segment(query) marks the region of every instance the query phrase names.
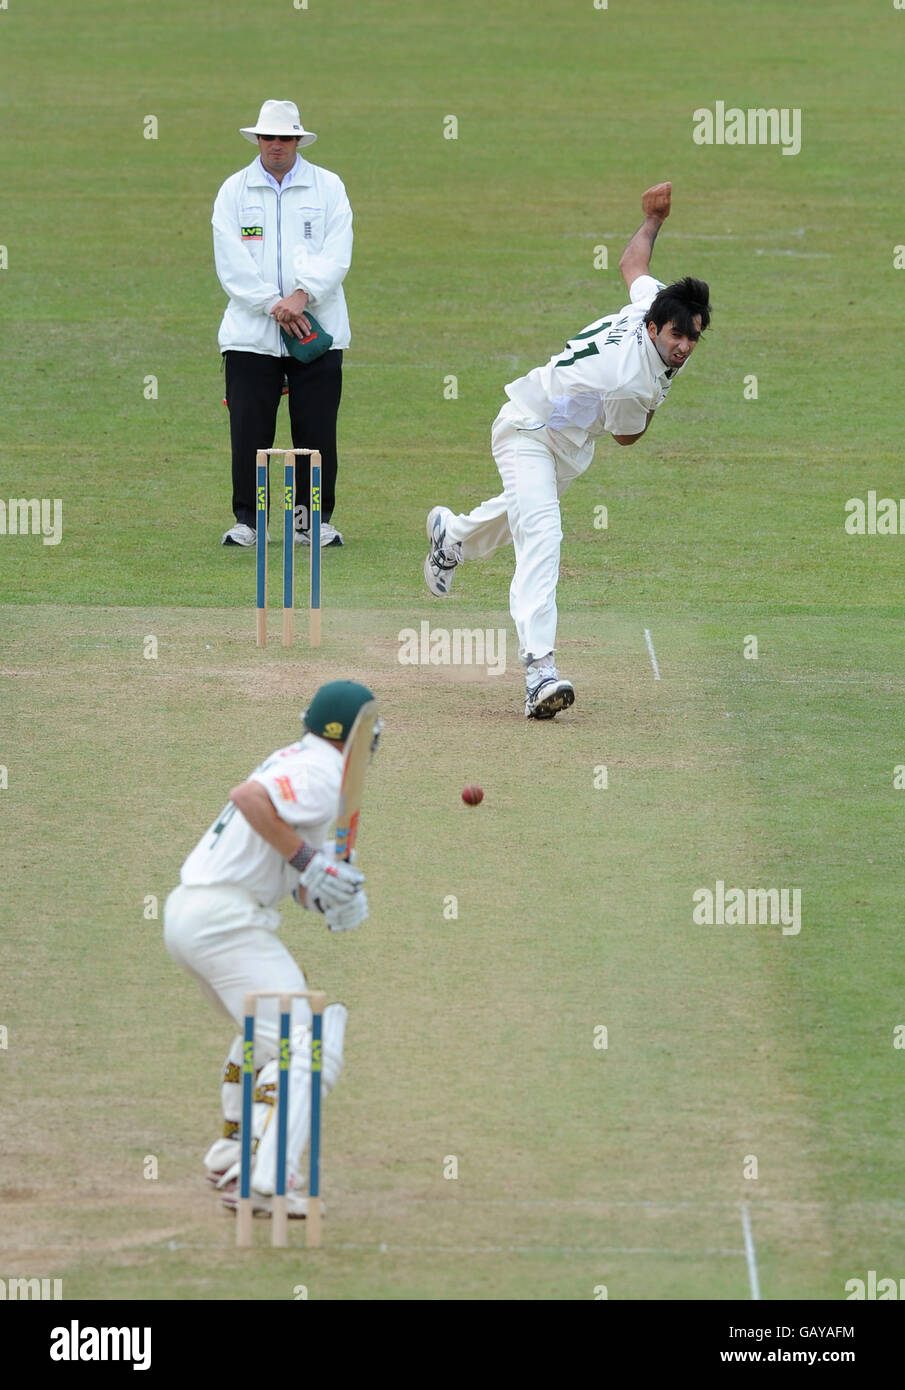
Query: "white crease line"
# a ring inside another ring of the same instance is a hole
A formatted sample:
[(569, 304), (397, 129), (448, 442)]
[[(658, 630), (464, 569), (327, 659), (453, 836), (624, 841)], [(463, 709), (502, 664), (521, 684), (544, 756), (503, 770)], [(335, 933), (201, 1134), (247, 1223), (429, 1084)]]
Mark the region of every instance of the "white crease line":
[[(523, 1199), (503, 1199), (470, 1197), (466, 1199), (450, 1196), (444, 1198), (444, 1205), (463, 1206), (479, 1206), (543, 1208), (560, 1210), (569, 1208), (622, 1209), (702, 1209), (721, 1208), (727, 1210), (738, 1211), (738, 1201), (701, 1201), (680, 1199), (670, 1200), (620, 1200), (602, 1199), (593, 1197), (548, 1199), (539, 1198)], [(398, 1199), (406, 1204), (421, 1202), (438, 1203), (435, 1196), (420, 1197), (404, 1194)], [(816, 1206), (820, 1204), (783, 1203), (778, 1205), (798, 1205)], [(770, 1205), (769, 1200), (759, 1199), (759, 1206)]]
[[(507, 1198), (503, 1199), (472, 1197), (466, 1199), (445, 1195), (441, 1206), (461, 1209), (482, 1206), (507, 1208), (511, 1207), (565, 1211), (592, 1208), (596, 1210), (625, 1209), (676, 1211), (701, 1211), (718, 1210), (738, 1212), (739, 1200), (700, 1200), (688, 1199), (620, 1200), (591, 1197), (547, 1199), (541, 1198), (521, 1199)], [(860, 1211), (864, 1208), (879, 1208), (900, 1218), (905, 1217), (905, 1202), (901, 1199), (886, 1199), (874, 1202), (840, 1204), (828, 1202), (757, 1198), (758, 1209), (800, 1212), (819, 1212), (825, 1208), (830, 1213)], [(438, 1203), (435, 1196), (420, 1196), (407, 1193), (397, 1195), (388, 1193), (370, 1200), (370, 1209), (376, 1206), (388, 1206), (398, 1202), (407, 1206), (413, 1203)]]
[[(440, 1253), (450, 1255), (484, 1255), (507, 1254), (530, 1255), (573, 1255), (594, 1257), (619, 1255), (630, 1256), (666, 1256), (680, 1259), (719, 1258), (739, 1259), (742, 1253), (738, 1248), (710, 1247), (699, 1249), (689, 1248), (680, 1250), (656, 1247), (609, 1247), (538, 1245), (482, 1245), (400, 1244), (376, 1241), (368, 1242), (329, 1242), (330, 1249), (355, 1252), (389, 1254), (411, 1254)], [(153, 1242), (138, 1248), (171, 1252), (194, 1251), (209, 1254), (212, 1246), (205, 1244), (170, 1240), (164, 1245)], [(255, 1245), (261, 1249), (269, 1248), (264, 1238)], [(299, 1244), (299, 1250), (304, 1252), (305, 1244)]]
[(804, 259), (831, 259), (831, 253), (808, 253), (785, 249), (776, 249), (774, 250), (755, 248), (755, 255), (766, 255), (785, 256)]
[(721, 1257), (738, 1258), (741, 1252), (737, 1249), (715, 1248), (678, 1250), (654, 1247), (600, 1247), (539, 1245), (485, 1245), (465, 1246), (432, 1244), (399, 1245), (382, 1242), (378, 1244), (373, 1243), (341, 1242), (331, 1248), (387, 1254), (392, 1253), (414, 1253), (435, 1252), (455, 1255), (506, 1254), (535, 1255), (563, 1254), (589, 1256), (628, 1255), (668, 1256), (686, 1259), (705, 1257)]
[[(559, 239), (574, 239), (604, 241), (610, 240), (619, 241), (624, 238), (624, 232), (572, 232), (558, 234)], [(694, 241), (728, 241), (741, 239), (741, 235), (729, 232), (725, 234), (687, 234), (671, 232), (671, 239), (676, 240), (680, 239)], [(785, 234), (799, 236), (804, 234), (803, 230)]]
[(654, 674), (655, 681), (661, 679), (649, 629), (645, 629), (644, 634)]
[(761, 1299), (755, 1250), (749, 1210), (747, 1204), (743, 1202), (740, 1206), (742, 1224), (745, 1246), (745, 1253), (748, 1266), (749, 1279), (752, 1300), (757, 1301)]

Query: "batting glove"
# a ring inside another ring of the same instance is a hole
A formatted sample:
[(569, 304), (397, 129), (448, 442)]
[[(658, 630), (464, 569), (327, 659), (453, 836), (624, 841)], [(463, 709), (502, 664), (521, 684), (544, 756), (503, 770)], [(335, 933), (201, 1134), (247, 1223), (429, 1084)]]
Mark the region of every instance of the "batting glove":
[(361, 872), (344, 862), (335, 863), (319, 850), (315, 854), (299, 878), (300, 885), (306, 890), (309, 902), (317, 902), (322, 912), (333, 906), (339, 906), (349, 901), (359, 890), (365, 878)]
[(339, 932), (353, 929), (361, 925), (368, 917), (368, 904), (366, 896), (363, 890), (359, 890), (349, 902), (341, 906), (327, 908), (325, 915), (327, 924), (331, 932)]

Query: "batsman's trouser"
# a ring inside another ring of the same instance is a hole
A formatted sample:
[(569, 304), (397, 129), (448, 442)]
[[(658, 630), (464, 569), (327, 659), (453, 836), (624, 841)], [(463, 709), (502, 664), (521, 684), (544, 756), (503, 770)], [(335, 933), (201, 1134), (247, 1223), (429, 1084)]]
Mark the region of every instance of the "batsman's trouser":
[(463, 559), (485, 558), (511, 540), (515, 550), (516, 566), (510, 589), (510, 610), (519, 640), (519, 658), (524, 664), (555, 650), (557, 619), (556, 597), (562, 536), (559, 499), (572, 480), (586, 470), (593, 456), (593, 443), (580, 448), (550, 431), (542, 422), (526, 417), (522, 409), (510, 400), (494, 421), (491, 437), (492, 451), (503, 483), (504, 493), (477, 506), (471, 513), (457, 515), (447, 529), (449, 539), (462, 542)]
[[(256, 529), (255, 463), (257, 450), (273, 446), (284, 375), (288, 378), (290, 427), (293, 447), (320, 450), (322, 461), (322, 521), (329, 521), (334, 511), (337, 470), (337, 419), (342, 391), (342, 350), (332, 349), (311, 363), (303, 363), (291, 356), (280, 357), (237, 351), (225, 351), (225, 396), (229, 410), (232, 456), (233, 510), (237, 521)], [(296, 495), (298, 506), (304, 506), (306, 521), (310, 484), (310, 460), (304, 456), (296, 459)]]
[[(262, 907), (238, 885), (179, 886), (168, 897), (164, 912), (165, 944), (172, 958), (194, 977), (208, 1000), (226, 1012), (242, 1034), (245, 994), (258, 990), (289, 992), (308, 989), (303, 973), (276, 933), (282, 915), (275, 909)], [(289, 1131), (290, 1169), (294, 1176), (308, 1138), (310, 1087), (311, 1012), (307, 1000), (293, 999)], [(254, 1059), (259, 1086), (276, 1085), (279, 1050), (279, 1000), (259, 1000), (256, 1017)], [(342, 1066), (342, 1046), (346, 1009), (334, 1003), (324, 1012), (323, 1095), (332, 1090)], [(256, 1106), (256, 1132), (265, 1131), (254, 1169), (256, 1189), (272, 1194), (276, 1172), (276, 1129), (265, 1122), (269, 1106)], [(219, 1153), (224, 1166), (233, 1160), (235, 1140), (216, 1144), (208, 1154)], [(241, 1058), (241, 1036), (236, 1039), (229, 1058)]]
[[(298, 965), (276, 933), (282, 918), (277, 909), (261, 907), (245, 890), (235, 885), (197, 886), (179, 885), (168, 897), (164, 912), (164, 937), (168, 952), (197, 982), (208, 1000), (226, 1012), (240, 1032), (243, 1027), (245, 994), (258, 990), (303, 991), (309, 988)], [(260, 1000), (255, 1037), (255, 1070), (279, 1055), (278, 1000)], [(306, 1000), (293, 1000), (292, 1026), (311, 1025), (311, 1014)]]

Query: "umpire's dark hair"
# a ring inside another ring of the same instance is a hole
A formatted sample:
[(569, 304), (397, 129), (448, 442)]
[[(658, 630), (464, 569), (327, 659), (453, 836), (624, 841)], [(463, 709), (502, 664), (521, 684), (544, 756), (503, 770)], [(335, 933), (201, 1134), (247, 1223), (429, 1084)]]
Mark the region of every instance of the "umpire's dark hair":
[(657, 294), (650, 306), (645, 321), (646, 325), (653, 322), (659, 332), (667, 323), (673, 322), (681, 334), (696, 337), (697, 331), (694, 321), (695, 316), (701, 315), (701, 333), (708, 327), (710, 320), (709, 285), (703, 281), (689, 276), (669, 284)]

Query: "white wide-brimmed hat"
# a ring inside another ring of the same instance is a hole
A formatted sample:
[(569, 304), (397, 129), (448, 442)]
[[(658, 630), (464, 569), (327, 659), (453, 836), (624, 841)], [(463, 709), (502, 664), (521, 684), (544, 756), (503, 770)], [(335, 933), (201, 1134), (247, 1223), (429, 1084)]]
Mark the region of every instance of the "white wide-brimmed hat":
[(268, 100), (262, 104), (256, 126), (240, 128), (240, 132), (249, 142), (256, 144), (258, 135), (270, 135), (295, 136), (299, 137), (299, 148), (312, 144), (317, 138), (317, 134), (305, 130), (301, 123), (297, 106), (290, 101)]

